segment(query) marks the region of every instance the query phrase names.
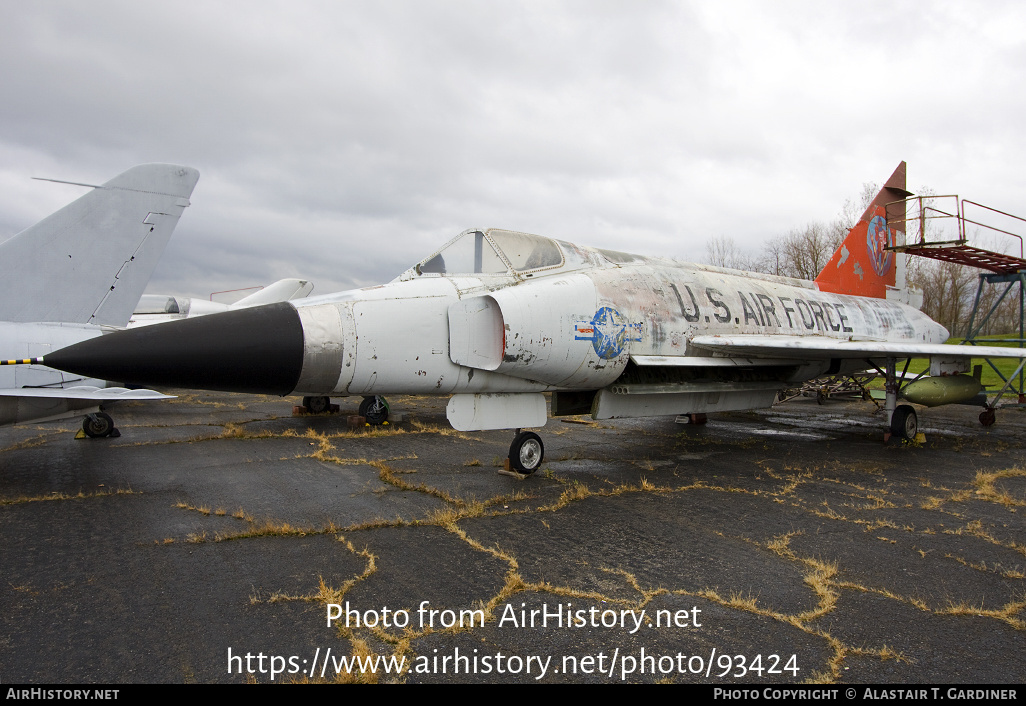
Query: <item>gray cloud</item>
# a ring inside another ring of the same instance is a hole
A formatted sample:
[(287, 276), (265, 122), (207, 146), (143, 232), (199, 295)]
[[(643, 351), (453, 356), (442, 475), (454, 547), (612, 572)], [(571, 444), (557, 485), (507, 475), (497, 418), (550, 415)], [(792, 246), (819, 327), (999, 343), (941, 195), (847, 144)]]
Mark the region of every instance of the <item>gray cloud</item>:
[(196, 295), (298, 275), (314, 279), (319, 293), (388, 280), (466, 227), (495, 225), (548, 234), (587, 244), (688, 258), (702, 257), (705, 237), (726, 234), (749, 246), (811, 220), (831, 219), (865, 181), (881, 181), (901, 159), (908, 159), (911, 185), (927, 184), (1020, 213), (1023, 143), (1018, 126), (1023, 86), (1023, 12), (1015, 3), (991, 3), (986, 13), (947, 3), (838, 6), (820, 3), (534, 2), (120, 3), (4, 2), (0, 41), (4, 101), (0, 108), (0, 226), (7, 235), (34, 222), (75, 195), (73, 188), (28, 181), (30, 175), (100, 182), (139, 162), (172, 161), (200, 168), (201, 181), (149, 289)]

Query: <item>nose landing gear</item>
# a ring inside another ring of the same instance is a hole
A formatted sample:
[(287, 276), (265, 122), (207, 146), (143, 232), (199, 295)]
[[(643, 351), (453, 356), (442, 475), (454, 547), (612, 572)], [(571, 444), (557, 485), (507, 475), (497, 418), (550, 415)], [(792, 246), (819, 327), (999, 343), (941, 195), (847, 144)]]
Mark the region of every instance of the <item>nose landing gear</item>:
[(508, 459), (511, 468), (522, 475), (529, 475), (536, 471), (543, 461), (544, 451), (542, 440), (535, 432), (524, 432), (518, 429), (509, 450)]

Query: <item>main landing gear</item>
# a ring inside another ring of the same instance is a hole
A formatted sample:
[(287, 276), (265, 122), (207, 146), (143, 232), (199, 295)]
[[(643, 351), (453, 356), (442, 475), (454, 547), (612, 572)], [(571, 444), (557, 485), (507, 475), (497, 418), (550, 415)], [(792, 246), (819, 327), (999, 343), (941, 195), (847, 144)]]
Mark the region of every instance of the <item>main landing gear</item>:
[[(885, 408), (889, 422), (889, 432), (885, 434), (885, 441), (891, 437), (895, 437), (903, 441), (914, 441), (918, 433), (918, 423), (917, 414), (914, 408), (908, 404), (897, 405), (897, 399), (901, 384), (896, 369), (896, 358), (887, 358), (884, 371), (879, 371), (884, 373), (886, 397)], [(904, 379), (904, 375), (908, 368), (910, 360), (907, 360), (900, 379)]]
[(330, 409), (330, 398), (326, 396), (309, 396), (303, 398), (303, 406), (308, 414), (320, 414), (326, 412)]
[[(885, 409), (888, 421), (888, 431), (885, 435), (885, 441), (892, 437), (905, 441), (915, 440), (918, 434), (918, 421), (915, 409), (907, 404), (898, 405), (897, 400), (900, 395), (909, 365), (911, 361), (907, 360), (900, 376), (896, 370), (896, 358), (887, 358), (883, 369), (879, 368), (871, 361), (867, 361), (885, 380), (886, 400)], [(982, 404), (986, 408), (979, 414), (979, 423), (985, 427), (993, 425), (996, 419), (995, 410), (998, 401), (1008, 388), (1014, 376), (1020, 373), (1018, 369), (1008, 379), (1005, 386), (989, 404), (982, 393), (975, 397), (961, 401), (968, 404)], [(915, 377), (908, 385), (916, 383), (926, 372)], [(979, 381), (980, 371), (978, 366), (973, 376)], [(949, 404), (950, 400), (936, 402), (936, 404)]]
[(89, 438), (115, 437), (119, 437), (120, 433), (115, 427), (114, 422), (111, 416), (103, 412), (97, 412), (86, 415), (83, 421), (83, 431)]
[(917, 415), (913, 407), (909, 405), (898, 405), (892, 414), (890, 426), (892, 435), (904, 440), (914, 440), (918, 432), (918, 426)]
[(514, 439), (510, 447), (508, 456), (510, 468), (523, 475), (530, 475), (539, 468), (543, 460), (544, 450), (541, 438), (535, 432), (525, 432), (517, 429)]
[(369, 425), (380, 425), (387, 421), (389, 414), (389, 406), (387, 401), (384, 397), (378, 396), (369, 396), (364, 398), (359, 407), (359, 415), (364, 417)]
[[(359, 408), (359, 415), (364, 417), (370, 425), (380, 425), (387, 421), (389, 414), (389, 406), (386, 398), (379, 396), (368, 396), (363, 398)], [(303, 406), (308, 414), (319, 414), (328, 412), (331, 408), (330, 396), (305, 396), (302, 401)]]

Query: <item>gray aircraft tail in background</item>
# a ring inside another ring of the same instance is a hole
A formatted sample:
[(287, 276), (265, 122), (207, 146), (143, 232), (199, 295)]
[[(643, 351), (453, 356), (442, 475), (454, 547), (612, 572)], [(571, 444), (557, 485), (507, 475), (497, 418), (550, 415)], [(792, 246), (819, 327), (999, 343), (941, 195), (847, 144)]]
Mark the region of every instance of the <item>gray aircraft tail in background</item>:
[[(101, 185), (93, 186), (90, 192), (0, 245), (0, 345), (6, 354), (32, 358), (102, 334), (103, 328), (126, 326), (199, 179), (198, 170), (171, 164), (138, 165)], [(89, 435), (100, 436), (113, 432), (113, 422), (99, 407), (120, 399), (157, 399), (165, 396), (152, 391), (105, 387), (107, 382), (59, 372), (41, 365), (0, 368), (0, 425), (56, 419), (87, 412), (84, 428)]]

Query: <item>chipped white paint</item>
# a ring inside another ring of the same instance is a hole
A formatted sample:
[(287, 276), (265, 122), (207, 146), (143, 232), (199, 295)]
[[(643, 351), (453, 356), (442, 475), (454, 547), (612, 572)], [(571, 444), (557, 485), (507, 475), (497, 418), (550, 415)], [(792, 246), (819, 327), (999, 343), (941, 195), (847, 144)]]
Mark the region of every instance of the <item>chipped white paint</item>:
[[(842, 372), (866, 366), (866, 360), (944, 353), (957, 356), (971, 354), (942, 344), (949, 332), (919, 311), (899, 302), (821, 292), (810, 282), (588, 248), (562, 241), (495, 230), (469, 230), (389, 284), (294, 302), (303, 317), (306, 345), (299, 394), (466, 394), (450, 406), (450, 419), (462, 426), (486, 423), (490, 428), (525, 426), (539, 391), (598, 391), (591, 411), (598, 418), (745, 409), (771, 405), (775, 390), (832, 369)], [(640, 392), (665, 374), (669, 387)], [(503, 422), (500, 400), (514, 410)], [(507, 254), (497, 243), (511, 243), (517, 252)], [(337, 308), (337, 316), (305, 311)], [(506, 399), (485, 393), (517, 393)], [(321, 369), (324, 358), (333, 359), (329, 369)]]

